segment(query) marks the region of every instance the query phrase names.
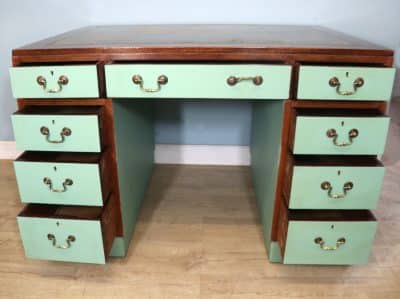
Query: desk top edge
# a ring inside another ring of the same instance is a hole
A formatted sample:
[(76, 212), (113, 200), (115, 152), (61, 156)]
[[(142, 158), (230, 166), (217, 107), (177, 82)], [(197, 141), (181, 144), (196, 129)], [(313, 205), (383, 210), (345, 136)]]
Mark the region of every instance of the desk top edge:
[(323, 27), (316, 26), (282, 25), (231, 25), (227, 24), (211, 25), (202, 24), (194, 25), (128, 25), (94, 26), (84, 27), (63, 33), (13, 50), (13, 56), (57, 54), (55, 53), (69, 54), (114, 54), (145, 50), (159, 52), (182, 51), (195, 49), (212, 51), (253, 50), (261, 50), (265, 52), (278, 52), (292, 54), (300, 53), (319, 54), (353, 54), (356, 50), (361, 55), (393, 56), (393, 50)]

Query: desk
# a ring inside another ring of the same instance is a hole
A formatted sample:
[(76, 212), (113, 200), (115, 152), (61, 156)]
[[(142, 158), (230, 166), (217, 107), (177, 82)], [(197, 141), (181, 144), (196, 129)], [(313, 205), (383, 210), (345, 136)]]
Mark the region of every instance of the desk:
[(10, 71), (13, 94), (18, 100), (18, 111), (11, 117), (18, 149), (25, 151), (14, 163), (21, 201), (28, 204), (17, 218), (26, 256), (33, 258), (78, 262), (105, 263), (108, 256), (125, 256), (134, 230), (135, 224), (153, 167), (154, 143), (152, 100), (219, 99), (252, 101), (251, 165), (253, 179), (269, 261), (290, 264), (358, 264), (367, 262), (377, 223), (371, 211), (379, 201), (384, 169), (377, 157), (384, 152), (389, 121), (385, 115), (394, 80), (393, 51), (321, 27), (248, 25), (153, 25), (149, 26), (97, 26), (78, 29), (13, 51), (13, 66)]

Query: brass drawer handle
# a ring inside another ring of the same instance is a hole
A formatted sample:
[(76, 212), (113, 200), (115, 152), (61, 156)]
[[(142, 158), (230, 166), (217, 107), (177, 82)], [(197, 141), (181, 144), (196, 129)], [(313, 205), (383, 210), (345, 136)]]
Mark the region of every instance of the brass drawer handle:
[(42, 76), (38, 76), (36, 80), (37, 84), (40, 86), (42, 86), (43, 90), (48, 93), (60, 93), (62, 90), (63, 86), (68, 84), (69, 80), (67, 76), (61, 75), (57, 81), (58, 87), (59, 88), (53, 89), (47, 87), (47, 82), (46, 78)]
[(256, 76), (252, 77), (241, 77), (231, 76), (227, 78), (227, 84), (231, 86), (233, 86), (240, 82), (245, 81), (252, 81), (254, 85), (260, 86), (263, 82), (263, 77), (259, 75)]
[(341, 238), (337, 239), (336, 244), (335, 246), (329, 246), (325, 245), (325, 242), (322, 237), (318, 237), (314, 239), (314, 242), (319, 245), (322, 250), (327, 251), (334, 251), (338, 249), (347, 242), (345, 238)]
[(76, 237), (72, 235), (69, 235), (65, 241), (66, 241), (66, 245), (61, 245), (57, 244), (57, 242), (56, 237), (52, 234), (49, 233), (47, 236), (48, 240), (52, 241), (52, 246), (57, 248), (60, 249), (66, 249), (70, 248), (72, 244), (70, 244), (76, 240)]
[(335, 129), (331, 128), (333, 129), (329, 129), (326, 133), (328, 138), (333, 138), (333, 140), (332, 140), (334, 145), (339, 147), (343, 147), (352, 145), (353, 143), (354, 138), (355, 138), (359, 135), (359, 131), (356, 129), (351, 129), (348, 133), (348, 137), (349, 141), (347, 142), (343, 142), (341, 143), (337, 141), (338, 137), (338, 135)]
[(342, 199), (346, 197), (348, 191), (352, 190), (354, 186), (355, 185), (351, 182), (346, 182), (343, 186), (343, 194), (332, 194), (332, 188), (333, 190), (331, 183), (327, 181), (325, 181), (321, 183), (321, 189), (327, 191), (327, 194), (329, 198), (334, 199)]
[(51, 140), (50, 137), (50, 131), (48, 127), (42, 126), (40, 129), (41, 134), (46, 136), (46, 141), (50, 143), (54, 143), (59, 144), (57, 143), (62, 143), (65, 141), (65, 137), (68, 136), (70, 136), (72, 133), (71, 129), (66, 127), (63, 128), (60, 133), (61, 139), (59, 140)]
[(358, 91), (356, 90), (364, 85), (364, 79), (360, 77), (354, 80), (353, 85), (353, 91), (341, 91), (340, 88), (341, 88), (341, 84), (340, 80), (336, 77), (332, 77), (329, 81), (329, 85), (332, 87), (336, 88), (336, 93), (340, 95), (345, 96), (353, 95)]
[(168, 82), (168, 77), (165, 75), (160, 75), (157, 80), (157, 88), (145, 88), (144, 85), (144, 81), (143, 79), (140, 75), (136, 74), (138, 75), (134, 75), (132, 78), (133, 83), (139, 85), (141, 90), (145, 92), (152, 93), (161, 91), (162, 85), (166, 85)]
[(53, 192), (58, 193), (62, 193), (67, 191), (67, 186), (69, 186), (73, 185), (73, 180), (68, 178), (64, 180), (63, 184), (62, 182), (63, 189), (54, 189), (53, 186), (52, 181), (50, 178), (46, 177), (43, 179), (43, 183), (46, 185), (48, 185), (50, 191)]

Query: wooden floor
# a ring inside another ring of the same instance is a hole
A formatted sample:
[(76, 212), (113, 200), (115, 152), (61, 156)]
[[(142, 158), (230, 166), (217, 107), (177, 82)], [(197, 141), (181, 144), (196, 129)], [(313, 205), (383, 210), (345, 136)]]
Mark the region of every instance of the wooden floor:
[(347, 267), (339, 266), (289, 266), (269, 263), (266, 256), (248, 167), (157, 166), (141, 214), (128, 256), (122, 259), (111, 258), (105, 266), (39, 261), (25, 259), (14, 216), (21, 210), (11, 161), (0, 161), (0, 298), (189, 298), (365, 298), (400, 299), (400, 126), (396, 119), (392, 123), (388, 149), (383, 159), (388, 166), (381, 201), (375, 213), (380, 223), (369, 265)]

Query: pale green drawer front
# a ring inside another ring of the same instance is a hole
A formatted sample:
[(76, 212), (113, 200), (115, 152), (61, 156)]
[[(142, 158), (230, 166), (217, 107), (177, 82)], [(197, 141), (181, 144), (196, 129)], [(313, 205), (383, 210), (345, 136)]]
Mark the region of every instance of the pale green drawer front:
[(31, 162), (15, 161), (14, 166), (21, 202), (28, 203), (57, 204), (95, 206), (103, 206), (100, 172), (98, 164), (78, 163), (61, 163)]
[[(296, 117), (296, 129), (293, 150), (294, 154), (340, 155), (378, 155), (384, 152), (390, 119), (387, 117), (325, 117), (303, 116)], [(337, 146), (341, 144), (349, 144), (351, 141), (349, 135), (353, 129), (357, 130), (359, 136), (352, 138), (352, 144), (344, 146)], [(334, 138), (328, 136), (328, 131), (332, 129), (335, 130), (337, 136), (335, 145)]]
[[(140, 64), (114, 64), (116, 65), (105, 65), (107, 96), (113, 98), (216, 98), (239, 99), (287, 99), (289, 96), (289, 92), (291, 72), (291, 67), (282, 65), (230, 65), (168, 64), (158, 64), (154, 65)], [(143, 88), (150, 88), (154, 89), (158, 88), (157, 79), (161, 74), (167, 76), (168, 80), (167, 84), (160, 85), (160, 90), (156, 92), (146, 92), (141, 89), (139, 84), (134, 84), (131, 78), (135, 75), (140, 75), (143, 80)], [(262, 76), (262, 85), (256, 85), (250, 80), (241, 81), (232, 86), (227, 83), (227, 79), (231, 76), (242, 77), (247, 77)]]
[[(297, 98), (308, 100), (369, 100), (388, 101), (391, 97), (393, 87), (395, 72), (395, 68), (380, 68), (358, 67), (333, 67), (311, 66), (300, 66)], [(358, 78), (362, 78), (363, 83), (361, 87), (354, 88), (354, 83)], [(340, 85), (331, 86), (329, 81), (333, 78), (337, 78)]]
[[(76, 262), (105, 264), (105, 259), (101, 226), (100, 221), (94, 220), (76, 220), (47, 218), (25, 217), (18, 216), (17, 219), (21, 237), (25, 251), (25, 255), (29, 258), (51, 260)], [(67, 238), (72, 235), (75, 239), (73, 242), (69, 242), (70, 248), (56, 248), (60, 246), (68, 247), (68, 243)], [(48, 234), (52, 234), (55, 238), (55, 246), (53, 246), (53, 241), (48, 239)]]
[[(375, 209), (379, 199), (384, 175), (384, 167), (348, 167), (334, 166), (330, 167), (326, 166), (320, 167), (294, 166), (289, 206), (290, 209)], [(321, 188), (326, 187), (328, 182), (329, 188)]]
[[(10, 68), (10, 72), (12, 91), (15, 98), (95, 98), (99, 97), (99, 90), (96, 65), (81, 65), (77, 66), (49, 66), (27, 67), (14, 67)], [(64, 84), (59, 83), (60, 76), (65, 76), (68, 82)], [(40, 84), (37, 81), (40, 76), (46, 80), (45, 86)]]
[[(98, 115), (44, 115), (22, 114), (14, 114), (12, 117), (12, 122), (17, 148), (21, 150), (48, 151), (83, 152), (99, 152), (101, 151)], [(61, 134), (64, 128), (69, 128), (72, 133), (68, 136), (64, 136), (64, 142)], [(49, 135), (43, 135), (41, 131), (42, 126), (49, 128)], [(49, 141), (55, 141), (61, 143), (53, 143)]]
[[(375, 234), (377, 225), (376, 221), (289, 221), (288, 231), (283, 264), (320, 264), (339, 265), (362, 264), (367, 263)], [(323, 246), (333, 249), (337, 245), (337, 241), (344, 238), (346, 242), (335, 250), (322, 250), (321, 245), (315, 242), (315, 238), (320, 238), (324, 242)]]

